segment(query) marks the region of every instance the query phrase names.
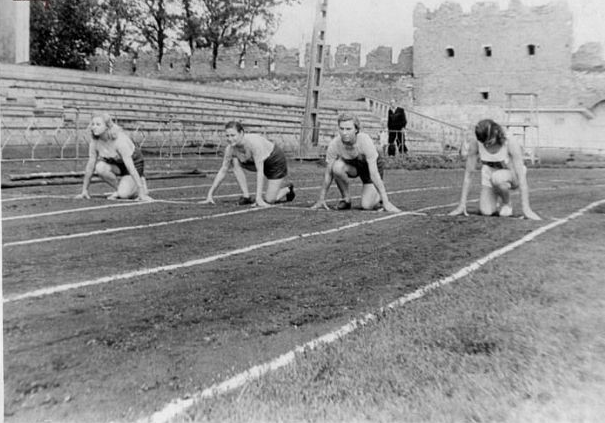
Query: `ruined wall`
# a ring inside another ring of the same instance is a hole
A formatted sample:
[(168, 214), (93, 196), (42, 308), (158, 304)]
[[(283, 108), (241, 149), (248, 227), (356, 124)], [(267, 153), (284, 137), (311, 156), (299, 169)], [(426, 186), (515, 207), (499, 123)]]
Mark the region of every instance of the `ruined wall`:
[(300, 66), (300, 53), (298, 49), (287, 49), (286, 47), (279, 45), (274, 49), (274, 73), (283, 75), (304, 74), (304, 72)]
[(335, 53), (334, 60), (334, 68), (339, 71), (355, 71), (359, 69), (361, 64), (361, 44), (357, 43), (353, 43), (350, 45), (346, 45), (342, 44), (338, 45)]
[(372, 51), (367, 55), (366, 64), (366, 68), (371, 69), (381, 69), (390, 67), (392, 64), (392, 48), (385, 46), (380, 46)]
[[(271, 51), (264, 51), (251, 46), (246, 53), (244, 62), (240, 64), (240, 50), (235, 48), (231, 49), (220, 49), (217, 61), (217, 68), (213, 70), (211, 66), (212, 57), (210, 50), (196, 50), (192, 56), (178, 51), (167, 51), (163, 57), (162, 66), (158, 67), (156, 54), (152, 52), (140, 52), (130, 55), (123, 55), (114, 59), (112, 73), (120, 75), (131, 75), (149, 77), (163, 77), (179, 79), (205, 79), (254, 78), (262, 77), (306, 75), (306, 66), (300, 66), (300, 51), (296, 49), (288, 49), (283, 46), (277, 46)], [(392, 63), (392, 48), (381, 46), (366, 55), (366, 66), (361, 67), (361, 46), (358, 42), (350, 45), (338, 45), (334, 56), (329, 45), (324, 46), (324, 73), (386, 72), (393, 73), (410, 73), (412, 68), (411, 46), (401, 51), (397, 63)], [(109, 58), (101, 53), (89, 58), (88, 71), (110, 73)], [(307, 44), (304, 53), (304, 64), (309, 62), (310, 44)]]
[(496, 3), (476, 3), (467, 15), (457, 3), (446, 3), (432, 12), (419, 2), (414, 11), (414, 46), (413, 73), (415, 77), (415, 100), (420, 105), (455, 104), (479, 104), (505, 106), (507, 92), (533, 92), (538, 94), (540, 105), (569, 105), (573, 83), (571, 67), (572, 15), (566, 3), (553, 3), (543, 6), (529, 8), (524, 6), (517, 0), (512, 0), (507, 10), (500, 10)]
[(603, 57), (603, 48), (601, 44), (597, 42), (592, 42), (581, 45), (578, 49), (572, 56), (572, 67), (574, 70), (583, 71), (598, 70), (600, 71), (605, 70), (605, 61)]
[(410, 46), (405, 48), (400, 51), (397, 62), (397, 67), (402, 73), (412, 75), (413, 73), (413, 47)]

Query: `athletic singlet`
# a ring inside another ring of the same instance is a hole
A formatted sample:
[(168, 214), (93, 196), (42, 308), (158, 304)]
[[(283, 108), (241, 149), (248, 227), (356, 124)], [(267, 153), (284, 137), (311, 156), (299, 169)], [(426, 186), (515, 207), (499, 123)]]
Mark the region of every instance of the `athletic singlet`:
[(102, 141), (100, 140), (92, 139), (90, 145), (90, 149), (96, 151), (99, 159), (108, 163), (119, 167), (122, 174), (127, 174), (128, 172), (122, 158), (130, 156), (132, 159), (138, 173), (143, 177), (144, 167), (144, 161), (142, 153), (136, 146), (132, 140), (125, 133), (120, 133), (115, 140)]
[(483, 164), (492, 167), (507, 168), (510, 159), (509, 156), (508, 143), (506, 140), (504, 143), (496, 153), (490, 153), (484, 146), (481, 142), (477, 142), (478, 146), (478, 150), (480, 159)]
[(263, 161), (269, 157), (273, 151), (275, 146), (272, 142), (257, 134), (245, 134), (243, 142), (241, 146), (228, 146), (225, 152), (226, 159), (229, 160), (233, 157), (237, 158), (240, 163), (254, 163), (254, 157), (258, 157)]
[(336, 135), (329, 143), (326, 153), (326, 162), (330, 165), (338, 158), (345, 160), (359, 159), (363, 161), (369, 161), (376, 160), (379, 155), (378, 151), (373, 141), (366, 133), (360, 132), (357, 136), (355, 144), (350, 146), (343, 143), (341, 139), (340, 135)]

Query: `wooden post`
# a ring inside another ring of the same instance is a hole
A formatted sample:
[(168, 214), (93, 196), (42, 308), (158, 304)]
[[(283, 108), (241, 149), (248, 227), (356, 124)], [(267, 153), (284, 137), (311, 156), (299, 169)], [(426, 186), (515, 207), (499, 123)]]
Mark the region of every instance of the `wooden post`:
[(303, 119), (300, 143), (300, 158), (307, 156), (311, 153), (311, 148), (318, 146), (320, 124), (319, 119), (320, 89), (322, 78), (323, 68), (323, 64), (325, 53), (325, 41), (327, 22), (327, 14), (328, 0), (317, 0), (316, 14), (309, 56), (305, 110)]

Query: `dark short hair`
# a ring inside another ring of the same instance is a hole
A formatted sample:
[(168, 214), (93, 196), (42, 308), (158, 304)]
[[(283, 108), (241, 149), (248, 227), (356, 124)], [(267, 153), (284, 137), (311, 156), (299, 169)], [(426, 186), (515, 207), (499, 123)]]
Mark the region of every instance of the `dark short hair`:
[(477, 140), (483, 144), (484, 143), (494, 138), (497, 144), (502, 145), (506, 139), (506, 135), (501, 125), (500, 125), (491, 119), (486, 119), (479, 121), (475, 127), (475, 133)]
[(346, 121), (353, 121), (355, 127), (358, 133), (361, 129), (361, 125), (359, 120), (357, 116), (352, 114), (347, 113), (343, 113), (339, 115), (337, 121), (337, 123), (339, 126), (341, 122)]
[(225, 128), (226, 129), (235, 128), (237, 132), (241, 132), (239, 133), (245, 132), (243, 125), (242, 126), (241, 122), (235, 121), (230, 121), (226, 123)]

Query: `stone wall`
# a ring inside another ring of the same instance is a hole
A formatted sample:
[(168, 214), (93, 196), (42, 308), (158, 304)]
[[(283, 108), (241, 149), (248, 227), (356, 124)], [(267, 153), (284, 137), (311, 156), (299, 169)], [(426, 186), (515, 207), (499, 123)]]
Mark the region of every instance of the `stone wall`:
[(435, 11), (430, 11), (419, 2), (414, 11), (414, 46), (413, 73), (415, 77), (415, 97), (419, 105), (454, 104), (479, 104), (505, 106), (507, 92), (537, 92), (541, 105), (569, 105), (573, 84), (571, 55), (572, 35), (572, 15), (566, 3), (554, 3), (537, 7), (525, 7), (517, 0), (511, 0), (508, 10), (500, 10), (497, 4), (489, 2), (475, 4), (467, 15), (457, 3), (445, 3)]
[[(235, 48), (219, 50), (216, 69), (212, 69), (211, 64), (212, 59), (210, 50), (196, 50), (192, 56), (178, 51), (169, 51), (164, 54), (161, 67), (157, 63), (157, 58), (155, 52), (141, 52), (130, 55), (123, 55), (114, 59), (112, 73), (120, 75), (131, 75), (147, 77), (159, 77), (181, 79), (207, 79), (212, 80), (232, 78), (252, 78), (297, 75), (306, 75), (306, 66), (300, 66), (300, 51), (279, 45), (270, 51), (264, 51), (254, 47), (248, 49), (244, 62), (240, 64), (240, 50)], [(361, 46), (358, 42), (350, 45), (339, 45), (333, 55), (329, 45), (324, 46), (324, 70), (325, 74), (334, 73), (383, 72), (410, 73), (412, 69), (411, 46), (401, 51), (396, 63), (392, 63), (392, 48), (381, 46), (366, 55), (366, 66), (361, 66)], [(88, 70), (101, 73), (110, 73), (110, 61), (107, 56), (101, 54), (89, 58)], [(310, 44), (307, 44), (304, 54), (304, 64), (309, 62)]]
[(603, 46), (597, 42), (591, 42), (582, 45), (572, 56), (572, 66), (574, 70), (583, 71), (587, 71), (596, 70), (601, 71), (605, 70), (605, 61), (603, 57)]
[(343, 71), (349, 70), (354, 71), (360, 68), (361, 64), (361, 44), (357, 43), (353, 43), (350, 45), (346, 45), (342, 44), (338, 45), (335, 55), (334, 62), (334, 67)]

